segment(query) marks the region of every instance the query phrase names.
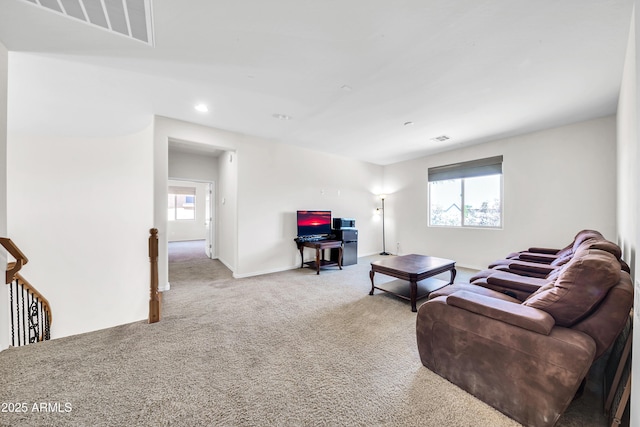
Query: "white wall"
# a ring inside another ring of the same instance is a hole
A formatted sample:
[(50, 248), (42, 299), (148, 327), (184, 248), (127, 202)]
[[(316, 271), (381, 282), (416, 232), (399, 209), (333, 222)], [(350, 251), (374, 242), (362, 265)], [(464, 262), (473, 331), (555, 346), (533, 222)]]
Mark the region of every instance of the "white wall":
[[(569, 243), (579, 229), (588, 228), (597, 229), (612, 241), (616, 238), (615, 118), (607, 117), (599, 119), (459, 149), (384, 167), (384, 186), (389, 198), (385, 201), (391, 224), (388, 228), (387, 245), (393, 251), (399, 242), (401, 253), (423, 253), (456, 260), (458, 265), (484, 269), (490, 262), (511, 252), (532, 246), (561, 247)], [(427, 168), (487, 157), (503, 154), (504, 210), (503, 217), (504, 227), (500, 230), (427, 227)]]
[(216, 254), (218, 259), (232, 271), (235, 271), (237, 264), (237, 242), (238, 238), (237, 213), (237, 199), (238, 163), (237, 156), (235, 152), (228, 151), (218, 158), (218, 167), (219, 175), (216, 198), (216, 207), (217, 221), (215, 221), (217, 227), (216, 234)]
[[(8, 78), (8, 52), (4, 45), (0, 42), (0, 236), (4, 237), (8, 237), (7, 228), (7, 165), (6, 151), (7, 145), (7, 100)], [(10, 321), (8, 307), (8, 297), (5, 286), (2, 285), (5, 291), (0, 292), (0, 351), (7, 348), (10, 343), (10, 338), (9, 334), (10, 326)], [(7, 263), (6, 252), (0, 247), (0, 265), (5, 266)]]
[[(640, 85), (638, 71), (638, 61), (640, 57), (638, 51), (640, 47), (639, 36), (636, 30), (639, 26), (637, 13), (634, 12), (634, 17), (631, 21), (627, 51), (618, 105), (617, 120), (617, 157), (618, 201), (617, 228), (618, 242), (623, 250), (623, 255), (630, 265), (634, 274), (635, 302), (633, 353), (640, 354), (640, 319), (638, 311), (640, 304), (640, 282), (637, 276), (640, 261), (637, 257), (638, 242), (640, 242), (640, 229), (636, 226), (639, 216), (640, 184), (640, 154), (638, 137), (640, 133), (638, 128), (640, 124), (637, 117), (638, 109), (638, 92)], [(631, 416), (631, 426), (640, 426), (640, 393), (634, 392), (630, 396)], [(636, 380), (640, 374), (640, 361), (636, 356), (633, 360), (632, 375), (632, 383), (638, 384)]]
[(218, 157), (203, 153), (203, 154), (188, 153), (172, 150), (170, 148), (168, 160), (168, 174), (169, 178), (184, 179), (196, 181), (216, 182), (218, 179)]
[(68, 138), (10, 134), (8, 141), (8, 229), (13, 239), (30, 260), (21, 273), (51, 302), (53, 318), (51, 333), (53, 339), (145, 319), (148, 315), (149, 279), (148, 236), (153, 223), (153, 201), (152, 126), (135, 134), (110, 138)]
[(358, 251), (359, 257), (381, 251), (381, 223), (374, 218), (373, 212), (378, 203), (376, 196), (382, 186), (382, 167), (371, 164), (260, 139), (247, 137), (238, 146), (238, 264), (235, 276), (240, 277), (300, 267), (300, 256), (293, 239), (297, 236), (296, 211), (307, 209), (331, 210), (334, 217), (344, 217), (355, 218), (359, 234)]
[(218, 223), (218, 258), (233, 271), (235, 277), (243, 277), (299, 267), (299, 253), (293, 240), (297, 235), (295, 215), (297, 209), (323, 209), (332, 210), (334, 217), (354, 217), (359, 231), (359, 256), (381, 251), (381, 225), (379, 219), (372, 214), (379, 203), (375, 196), (382, 187), (382, 167), (309, 150), (166, 118), (156, 116), (154, 144), (155, 152), (156, 225), (159, 229), (160, 241), (160, 283), (166, 283), (168, 275), (166, 244), (166, 193), (168, 170), (167, 140), (174, 139), (211, 145), (227, 151), (218, 160), (218, 190), (217, 201)]
[(179, 186), (194, 187), (196, 193), (195, 202), (195, 218), (192, 220), (178, 220), (168, 221), (168, 241), (177, 241), (198, 240), (206, 238), (207, 229), (205, 224), (206, 202), (206, 194), (208, 190), (208, 184), (201, 182), (185, 181), (169, 180), (168, 186)]
[(618, 104), (617, 127), (617, 228), (618, 243), (623, 250), (623, 256), (629, 263), (633, 273), (635, 273), (635, 262), (637, 246), (637, 234), (640, 230), (637, 226), (638, 212), (638, 154), (638, 137), (636, 67), (636, 60), (635, 27), (632, 22), (625, 61), (625, 65)]

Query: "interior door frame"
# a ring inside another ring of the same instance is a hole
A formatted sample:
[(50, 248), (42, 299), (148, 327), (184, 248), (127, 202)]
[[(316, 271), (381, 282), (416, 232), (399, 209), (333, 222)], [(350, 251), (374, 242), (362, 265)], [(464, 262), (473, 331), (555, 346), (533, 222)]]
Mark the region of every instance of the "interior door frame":
[(215, 182), (211, 181), (205, 181), (207, 184), (207, 196), (205, 199), (206, 206), (205, 207), (205, 214), (209, 212), (208, 218), (205, 218), (205, 222), (208, 222), (205, 251), (209, 258), (213, 259), (217, 258), (216, 253), (216, 238), (215, 240), (217, 224), (215, 209), (215, 202), (216, 198), (215, 187)]
[[(210, 259), (217, 259), (216, 230), (217, 230), (216, 199), (216, 181), (187, 178), (173, 177), (168, 177), (168, 181), (178, 181), (198, 183), (202, 183), (207, 184), (207, 190), (209, 197), (208, 203), (209, 217), (209, 226), (207, 234), (205, 238), (206, 245), (205, 252)], [(205, 206), (205, 214), (207, 210), (207, 206)]]

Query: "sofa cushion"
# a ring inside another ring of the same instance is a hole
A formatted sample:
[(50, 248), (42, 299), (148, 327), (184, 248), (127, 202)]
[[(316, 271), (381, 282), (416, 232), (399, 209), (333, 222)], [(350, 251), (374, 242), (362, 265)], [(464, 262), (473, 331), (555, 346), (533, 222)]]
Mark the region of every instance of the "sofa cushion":
[(605, 297), (609, 289), (617, 284), (620, 276), (620, 264), (613, 255), (608, 252), (597, 249), (585, 249), (577, 252), (570, 262), (563, 266), (555, 282), (541, 288), (527, 299), (523, 304), (532, 307), (545, 311), (553, 316), (557, 325), (567, 327), (571, 326), (591, 312), (594, 307)]
[(487, 283), (496, 286), (501, 286), (507, 289), (512, 289), (524, 291), (531, 294), (539, 290), (543, 286), (548, 284), (549, 280), (541, 278), (522, 276), (507, 272), (501, 271), (497, 271), (488, 277), (487, 278)]
[(444, 287), (430, 293), (428, 298), (431, 299), (441, 296), (448, 296), (456, 292), (463, 291), (474, 294), (486, 296), (517, 304), (521, 304), (520, 300), (511, 297), (505, 294), (479, 285), (462, 283), (455, 283)]
[(490, 268), (475, 273), (469, 280), (470, 283), (482, 278), (486, 278), (490, 275), (496, 272), (496, 270)]

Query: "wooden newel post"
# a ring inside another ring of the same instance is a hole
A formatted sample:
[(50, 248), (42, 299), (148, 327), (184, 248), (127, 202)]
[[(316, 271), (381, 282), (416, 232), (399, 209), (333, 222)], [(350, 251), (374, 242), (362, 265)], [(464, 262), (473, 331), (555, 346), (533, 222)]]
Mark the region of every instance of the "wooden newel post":
[(150, 270), (150, 290), (149, 313), (148, 323), (155, 323), (160, 320), (161, 306), (161, 296), (158, 290), (158, 230), (155, 228), (150, 229), (149, 246)]

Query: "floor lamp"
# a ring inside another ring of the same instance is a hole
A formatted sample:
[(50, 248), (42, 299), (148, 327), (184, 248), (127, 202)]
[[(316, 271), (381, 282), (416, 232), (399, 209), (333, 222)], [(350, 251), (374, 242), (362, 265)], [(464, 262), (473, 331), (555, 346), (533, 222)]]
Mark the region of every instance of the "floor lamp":
[(386, 251), (385, 242), (385, 208), (384, 203), (386, 195), (381, 195), (379, 196), (382, 202), (382, 208), (381, 206), (382, 216), (382, 229), (383, 247), (383, 251), (379, 254), (382, 255), (391, 255)]

